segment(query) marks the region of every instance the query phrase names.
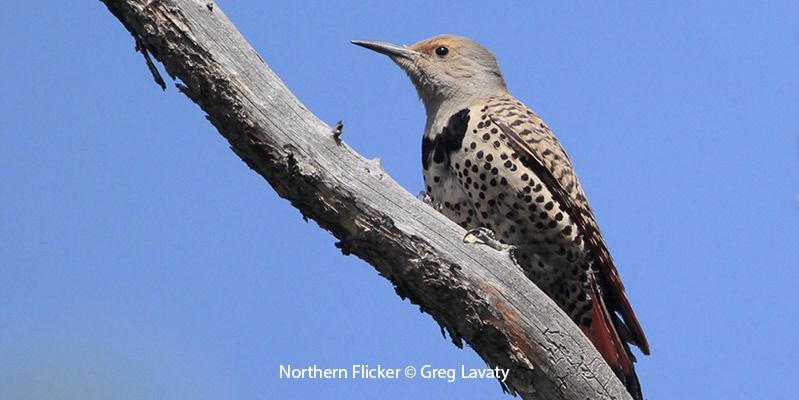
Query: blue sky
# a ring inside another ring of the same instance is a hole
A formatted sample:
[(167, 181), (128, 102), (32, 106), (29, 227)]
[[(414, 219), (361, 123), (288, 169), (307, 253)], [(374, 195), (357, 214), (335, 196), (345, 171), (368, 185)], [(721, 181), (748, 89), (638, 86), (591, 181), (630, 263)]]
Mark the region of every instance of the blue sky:
[[(279, 365), (346, 367), (359, 363), (397, 367), (428, 364), (443, 368), (484, 366), (471, 349), (459, 350), (441, 336), (434, 320), (394, 294), (391, 285), (360, 259), (340, 255), (331, 236), (301, 216), (235, 156), (197, 108), (172, 87), (163, 93), (152, 81), (129, 35), (99, 2), (44, 1), (7, 3), (0, 18), (0, 117), (0, 399), (308, 398), (322, 394), (331, 398), (503, 398), (497, 381), (286, 381), (278, 378)], [(495, 52), (512, 92), (546, 119), (571, 155), (652, 347), (651, 357), (641, 357), (637, 368), (647, 399), (707, 399), (794, 398), (790, 383), (797, 375), (799, 316), (794, 305), (799, 243), (799, 96), (796, 89), (799, 66), (799, 5), (795, 2), (617, 2), (582, 6), (520, 2), (488, 8), (483, 1), (369, 3), (221, 1), (219, 5), (301, 101), (328, 123), (345, 120), (344, 140), (367, 157), (380, 156), (388, 172), (412, 193), (422, 189), (419, 147), (424, 118), (422, 107), (405, 75), (385, 58), (349, 44), (350, 39), (379, 39), (408, 44), (444, 32), (472, 37)]]

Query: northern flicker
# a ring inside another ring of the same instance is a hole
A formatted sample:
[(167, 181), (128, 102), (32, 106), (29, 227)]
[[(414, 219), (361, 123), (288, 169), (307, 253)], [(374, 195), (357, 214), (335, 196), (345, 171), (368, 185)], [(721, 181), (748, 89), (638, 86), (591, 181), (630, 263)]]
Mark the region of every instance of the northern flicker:
[(568, 156), (548, 127), (537, 115), (509, 93), (502, 74), (492, 53), (474, 41), (459, 36), (441, 35), (415, 44), (409, 47), (374, 41), (352, 41), (358, 45), (388, 56), (408, 74), (425, 106), (427, 118), (422, 144), (422, 165), (427, 195), (432, 204), (445, 215), (471, 232), (487, 232), (498, 241), (513, 248), (514, 259), (529, 277), (563, 309), (591, 340), (634, 398), (643, 398), (633, 365), (634, 359), (628, 344), (637, 345), (645, 355), (649, 353), (647, 341), (627, 298), (620, 278)]

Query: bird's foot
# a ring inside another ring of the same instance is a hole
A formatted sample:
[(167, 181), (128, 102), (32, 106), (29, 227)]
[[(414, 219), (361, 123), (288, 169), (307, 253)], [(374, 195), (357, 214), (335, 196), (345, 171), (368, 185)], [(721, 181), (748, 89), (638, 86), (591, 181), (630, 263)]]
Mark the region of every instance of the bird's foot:
[(486, 245), (498, 251), (503, 251), (510, 250), (511, 246), (505, 244), (496, 239), (494, 232), (489, 229), (482, 227), (469, 230), (463, 239), (463, 243), (474, 244), (479, 244)]
[(434, 206), (434, 202), (432, 197), (425, 191), (421, 191), (417, 194), (417, 198), (425, 203), (429, 205)]

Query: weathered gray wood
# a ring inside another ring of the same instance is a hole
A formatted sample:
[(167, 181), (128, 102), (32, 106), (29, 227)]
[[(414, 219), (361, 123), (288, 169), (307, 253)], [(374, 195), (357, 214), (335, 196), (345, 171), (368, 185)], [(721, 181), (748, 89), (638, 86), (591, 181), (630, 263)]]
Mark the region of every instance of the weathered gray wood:
[(562, 399), (630, 399), (629, 395), (591, 344), (561, 310), (514, 266), (507, 255), (487, 247), (461, 243), (465, 231), (406, 191), (385, 173), (378, 162), (364, 158), (334, 138), (330, 128), (309, 111), (283, 84), (212, 1), (102, 0), (147, 52), (163, 63), (169, 75), (182, 81), (177, 86), (206, 112), (210, 120), (242, 159), (306, 216), (336, 235), (343, 254), (354, 254), (368, 262), (395, 285), (397, 293), (433, 316), (459, 347), (464, 339), (490, 365), (511, 369), (506, 389), (525, 398)]

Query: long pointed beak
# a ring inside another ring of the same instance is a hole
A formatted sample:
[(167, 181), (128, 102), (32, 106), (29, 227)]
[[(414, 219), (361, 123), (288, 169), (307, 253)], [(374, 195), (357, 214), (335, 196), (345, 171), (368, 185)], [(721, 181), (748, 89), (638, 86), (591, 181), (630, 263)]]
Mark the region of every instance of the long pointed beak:
[(401, 46), (386, 42), (376, 41), (352, 40), (351, 43), (391, 57), (399, 57), (412, 59), (419, 55), (419, 52), (413, 50), (405, 46)]

